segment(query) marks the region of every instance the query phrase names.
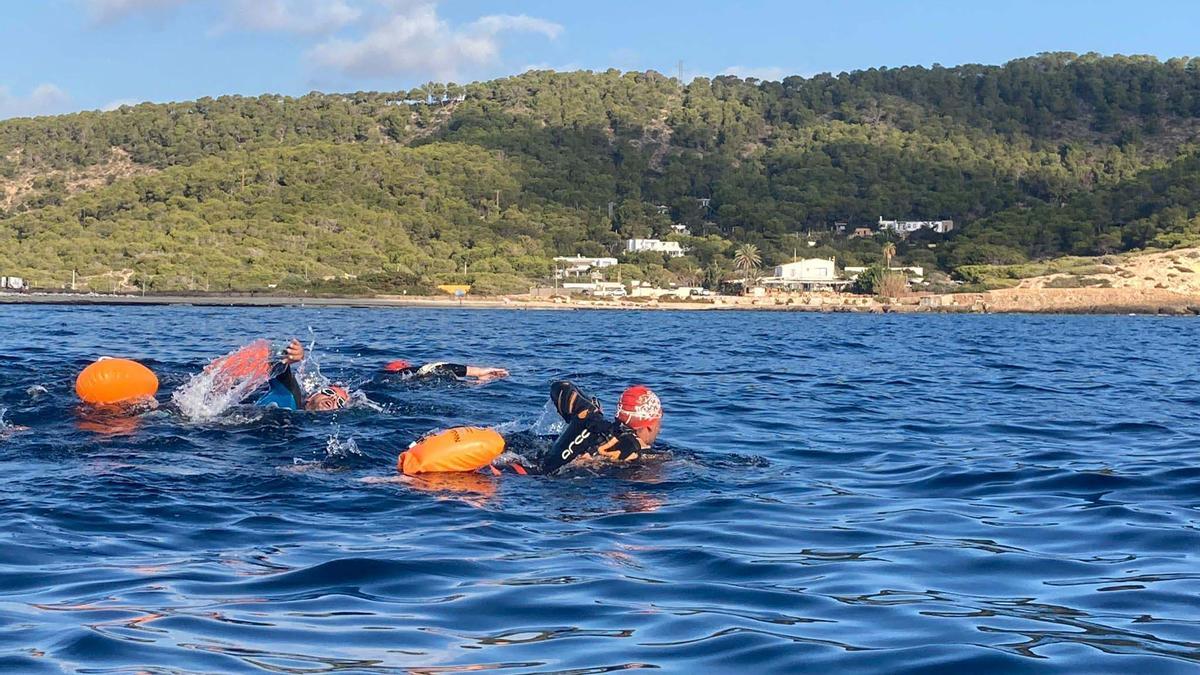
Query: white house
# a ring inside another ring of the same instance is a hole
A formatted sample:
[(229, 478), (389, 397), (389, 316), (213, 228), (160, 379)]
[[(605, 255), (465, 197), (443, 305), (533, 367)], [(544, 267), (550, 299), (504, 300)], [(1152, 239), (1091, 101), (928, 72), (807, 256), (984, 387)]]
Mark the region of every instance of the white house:
[(650, 252), (655, 252), (664, 253), (672, 257), (680, 257), (685, 254), (685, 250), (679, 242), (675, 241), (664, 241), (656, 239), (627, 239), (625, 249), (627, 253)]
[(878, 226), (880, 230), (893, 232), (905, 238), (912, 233), (924, 229), (929, 229), (940, 234), (944, 234), (954, 229), (954, 224), (952, 220), (925, 221), (909, 221), (885, 220), (880, 216)]
[(831, 259), (812, 258), (779, 265), (775, 267), (774, 276), (781, 279), (792, 280), (830, 280), (836, 278), (836, 272), (835, 261)]
[(617, 265), (619, 261), (615, 258), (607, 257), (562, 256), (553, 258), (556, 264), (556, 274), (557, 278), (580, 277), (592, 271)]
[(25, 286), (24, 278), (12, 276), (6, 276), (4, 277), (0, 277), (0, 288), (15, 290), (22, 290)]
[(835, 259), (810, 258), (779, 265), (775, 267), (773, 276), (761, 279), (762, 287), (789, 290), (811, 291), (820, 290), (836, 290), (844, 287), (850, 283), (848, 280), (840, 279), (837, 273)]

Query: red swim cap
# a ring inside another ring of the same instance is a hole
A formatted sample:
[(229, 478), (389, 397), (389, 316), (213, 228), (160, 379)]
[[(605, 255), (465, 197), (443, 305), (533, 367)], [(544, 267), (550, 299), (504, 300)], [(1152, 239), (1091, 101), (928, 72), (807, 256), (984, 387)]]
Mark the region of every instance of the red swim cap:
[(394, 360), (386, 364), (383, 369), (387, 372), (396, 372), (411, 368), (410, 364), (406, 360), (398, 359), (399, 360)]
[(625, 390), (619, 400), (615, 416), (617, 420), (634, 429), (647, 427), (657, 420), (661, 419), (663, 413), (660, 399), (648, 388), (641, 385), (634, 385)]

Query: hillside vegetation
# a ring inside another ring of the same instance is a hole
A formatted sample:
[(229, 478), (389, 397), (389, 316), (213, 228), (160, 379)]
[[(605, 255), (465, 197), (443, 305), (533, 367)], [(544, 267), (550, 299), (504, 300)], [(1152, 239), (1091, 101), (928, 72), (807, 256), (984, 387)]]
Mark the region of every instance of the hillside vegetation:
[(610, 273), (660, 283), (713, 283), (731, 272), (735, 247), (752, 242), (768, 265), (799, 255), (837, 257), (839, 264), (869, 264), (879, 260), (882, 238), (847, 239), (834, 231), (835, 223), (866, 227), (883, 218), (955, 220), (956, 230), (946, 237), (923, 233), (897, 243), (897, 262), (952, 270), (1200, 243), (1200, 60), (1045, 53), (999, 66), (876, 69), (771, 82), (724, 77), (682, 83), (655, 73), (541, 71), (470, 85), (432, 83), (411, 91), (336, 95), (230, 97), (0, 122), (0, 273), (26, 276), (43, 286), (63, 285), (75, 271), (97, 291), (142, 282), (154, 289), (333, 288), (343, 290), (422, 290), (447, 281), (473, 282), (482, 291), (512, 291), (549, 276), (555, 254), (612, 255), (626, 236), (674, 236), (671, 223), (687, 225), (690, 255), (672, 261), (655, 254), (632, 255)]

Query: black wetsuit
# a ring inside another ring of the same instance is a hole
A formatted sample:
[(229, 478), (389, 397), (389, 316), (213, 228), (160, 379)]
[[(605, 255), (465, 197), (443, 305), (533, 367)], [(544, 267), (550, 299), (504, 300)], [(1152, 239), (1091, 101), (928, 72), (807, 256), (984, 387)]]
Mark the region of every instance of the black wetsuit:
[(387, 374), (398, 376), (404, 379), (427, 378), (466, 378), (468, 366), (460, 364), (437, 362), (416, 366), (411, 366), (398, 370), (387, 371)]
[(644, 451), (634, 431), (620, 422), (604, 419), (601, 407), (595, 399), (587, 397), (578, 387), (567, 381), (558, 381), (551, 384), (550, 397), (560, 415), (567, 423), (567, 427), (544, 456), (540, 458), (537, 469), (540, 474), (550, 474), (582, 455), (598, 454), (621, 461), (637, 459)]

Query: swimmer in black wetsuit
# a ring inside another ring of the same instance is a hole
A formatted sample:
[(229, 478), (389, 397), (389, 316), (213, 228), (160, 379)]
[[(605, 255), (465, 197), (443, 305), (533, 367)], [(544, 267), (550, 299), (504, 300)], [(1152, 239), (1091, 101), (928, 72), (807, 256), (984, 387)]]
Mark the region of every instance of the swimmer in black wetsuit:
[[(558, 381), (551, 384), (550, 398), (559, 414), (567, 423), (567, 427), (537, 463), (536, 472), (545, 475), (551, 474), (582, 455), (594, 455), (621, 462), (637, 460), (652, 447), (661, 430), (662, 407), (658, 397), (649, 389), (640, 385), (630, 386), (621, 396), (613, 422), (604, 418), (602, 409), (596, 399), (587, 397), (578, 387), (567, 381)], [(519, 473), (528, 471), (516, 464), (512, 468)]]
[(444, 362), (438, 362), (415, 366), (404, 360), (395, 360), (385, 365), (383, 370), (389, 374), (398, 376), (404, 379), (432, 379), (439, 378), (454, 379), (471, 378), (483, 381), (507, 377), (509, 373), (506, 369), (500, 368), (466, 365)]

